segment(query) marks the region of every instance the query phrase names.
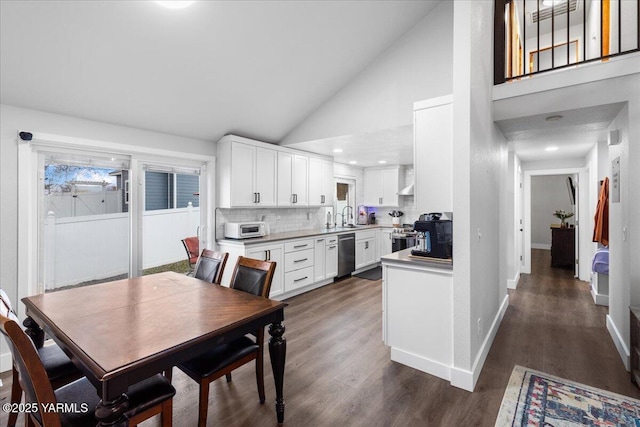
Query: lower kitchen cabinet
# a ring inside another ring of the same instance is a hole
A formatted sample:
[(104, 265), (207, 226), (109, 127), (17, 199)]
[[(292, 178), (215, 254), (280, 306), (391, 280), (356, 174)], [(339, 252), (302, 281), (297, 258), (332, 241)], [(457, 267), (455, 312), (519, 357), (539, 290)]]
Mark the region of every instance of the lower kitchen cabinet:
[(288, 292), (310, 285), (314, 283), (314, 265), (315, 239), (308, 239), (289, 242), (285, 243), (284, 270), (284, 291)]
[[(270, 292), (270, 297), (278, 296), (284, 292), (284, 278), (283, 274), (284, 270), (284, 245), (280, 244), (276, 245), (273, 245), (257, 247), (251, 247), (246, 250), (244, 256), (250, 258), (276, 262), (276, 267), (272, 281)], [(234, 268), (237, 260), (237, 256), (231, 261), (231, 254), (225, 269), (225, 277), (228, 273), (230, 278)]]
[(376, 262), (377, 242), (375, 229), (370, 231), (365, 231), (356, 233), (355, 264), (355, 269), (358, 270)]
[(338, 237), (334, 236), (326, 239), (325, 254), (325, 278), (330, 279), (337, 276), (338, 272), (338, 247), (337, 238)]
[(315, 238), (314, 255), (314, 281), (318, 282), (325, 279), (326, 275), (326, 238)]

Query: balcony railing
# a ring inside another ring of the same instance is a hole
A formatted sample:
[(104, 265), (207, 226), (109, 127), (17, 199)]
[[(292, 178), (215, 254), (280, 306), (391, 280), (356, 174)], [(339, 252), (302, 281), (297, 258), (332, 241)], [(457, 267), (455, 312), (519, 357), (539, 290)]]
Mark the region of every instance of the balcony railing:
[(640, 51), (640, 0), (495, 0), (494, 31), (494, 84), (499, 84), (550, 71), (596, 61), (605, 61), (614, 57)]

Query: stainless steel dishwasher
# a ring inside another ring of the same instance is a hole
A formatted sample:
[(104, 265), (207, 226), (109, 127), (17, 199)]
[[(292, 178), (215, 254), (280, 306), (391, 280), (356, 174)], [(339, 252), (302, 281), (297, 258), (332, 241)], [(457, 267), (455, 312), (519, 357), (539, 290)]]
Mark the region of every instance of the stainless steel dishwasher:
[(355, 233), (350, 233), (346, 234), (338, 235), (338, 277), (349, 275), (355, 270)]

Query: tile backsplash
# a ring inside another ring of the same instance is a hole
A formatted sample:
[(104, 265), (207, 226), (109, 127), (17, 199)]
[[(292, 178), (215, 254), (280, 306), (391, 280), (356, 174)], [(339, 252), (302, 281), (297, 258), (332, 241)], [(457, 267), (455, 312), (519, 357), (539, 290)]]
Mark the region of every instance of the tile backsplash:
[(227, 209), (217, 208), (215, 217), (216, 229), (216, 239), (220, 239), (224, 238), (224, 223), (229, 222), (238, 222), (263, 221), (269, 224), (271, 234), (275, 233), (323, 228), (326, 222), (326, 208), (314, 208), (272, 208), (256, 209), (252, 208), (242, 209)]

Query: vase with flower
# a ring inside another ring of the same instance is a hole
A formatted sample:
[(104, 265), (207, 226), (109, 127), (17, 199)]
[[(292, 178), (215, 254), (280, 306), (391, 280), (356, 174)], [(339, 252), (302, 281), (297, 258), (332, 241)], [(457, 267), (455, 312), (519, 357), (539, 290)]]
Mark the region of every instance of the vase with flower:
[(553, 215), (561, 220), (561, 228), (567, 228), (567, 225), (566, 220), (571, 217), (574, 216), (574, 212), (567, 212), (563, 210), (557, 210), (555, 211), (554, 211)]

